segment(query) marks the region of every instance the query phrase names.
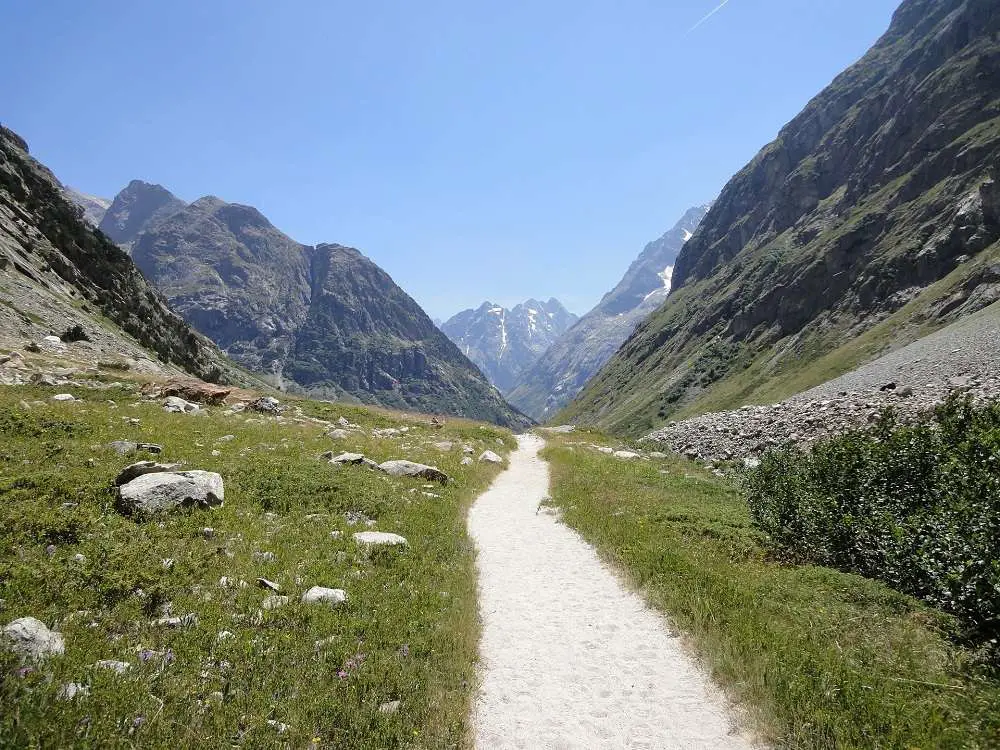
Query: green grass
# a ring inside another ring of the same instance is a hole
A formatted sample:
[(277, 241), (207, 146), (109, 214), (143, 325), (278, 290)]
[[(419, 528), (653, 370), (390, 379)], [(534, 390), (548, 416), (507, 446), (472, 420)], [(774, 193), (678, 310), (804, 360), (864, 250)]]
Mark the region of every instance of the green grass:
[[(317, 402), (295, 402), (306, 414), (333, 420), (342, 415), (367, 430), (335, 442), (314, 422), (227, 414), (216, 406), (201, 416), (172, 414), (126, 390), (91, 391), (63, 387), (86, 400), (68, 405), (51, 402), (52, 389), (0, 388), (0, 624), (31, 615), (64, 633), (67, 651), (23, 675), (14, 656), (0, 652), (0, 747), (262, 747), (439, 748), (465, 745), (478, 637), (473, 549), (465, 534), (465, 510), (500, 469), (486, 465), (460, 466), (462, 444), (506, 453), (514, 444), (508, 432), (456, 419), (435, 430), (427, 419)], [(143, 456), (121, 458), (105, 446), (118, 438), (164, 444), (162, 459), (221, 473), (225, 482), (225, 507), (211, 511), (181, 511), (142, 524), (115, 513), (109, 484), (123, 466)], [(427, 488), (423, 480), (393, 478), (358, 467), (335, 468), (317, 458), (325, 450), (359, 451), (377, 460), (407, 458), (437, 465), (455, 478), (448, 486)], [(375, 529), (403, 534), (410, 542), (407, 550), (366, 554), (355, 545), (344, 514), (352, 510), (376, 520)], [(349, 601), (336, 608), (298, 603), (302, 593), (313, 585), (346, 589)], [(278, 582), (292, 602), (274, 611), (260, 610), (266, 592), (254, 585), (258, 576)], [(168, 602), (176, 615), (197, 614), (197, 626), (173, 630), (150, 625)], [(371, 427), (410, 425), (404, 439), (368, 438)], [(89, 684), (90, 694), (67, 702), (58, 698), (61, 685), (71, 682)], [(133, 667), (123, 676), (92, 666), (102, 659), (127, 661)], [(142, 649), (171, 654), (172, 662), (138, 659)], [(451, 453), (440, 453), (427, 442), (454, 440)], [(379, 705), (401, 700), (397, 714), (379, 713)], [(249, 582), (246, 588), (219, 586), (222, 577)], [(283, 735), (266, 723), (269, 718), (289, 726)], [(254, 552), (273, 552), (274, 562), (256, 560)], [(217, 641), (223, 629), (236, 637)]]
[(778, 748), (1000, 748), (1000, 681), (979, 673), (966, 653), (949, 639), (955, 623), (948, 617), (877, 582), (820, 567), (779, 565), (769, 560), (743, 501), (730, 484), (681, 459), (645, 462), (622, 462), (575, 443), (581, 437), (601, 441), (597, 433), (578, 432), (575, 436), (553, 437), (545, 453), (553, 468), (552, 502), (564, 510), (564, 520), (583, 534), (614, 567), (620, 568), (655, 607), (668, 614), (685, 633), (721, 684), (746, 707), (752, 724)]

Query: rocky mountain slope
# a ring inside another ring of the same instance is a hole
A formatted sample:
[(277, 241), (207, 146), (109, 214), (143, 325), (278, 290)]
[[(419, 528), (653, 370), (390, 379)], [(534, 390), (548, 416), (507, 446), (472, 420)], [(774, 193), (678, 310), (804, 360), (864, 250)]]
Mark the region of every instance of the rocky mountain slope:
[(526, 426), (530, 421), (515, 411), (391, 278), (358, 251), (334, 245), (305, 246), (286, 236), (253, 207), (228, 203), (210, 195), (187, 205), (160, 186), (134, 181), (115, 199), (101, 226), (130, 250), (134, 261), (184, 319), (219, 345), (233, 360), (282, 388), (319, 396), (486, 420), (513, 427)]
[(66, 196), (69, 200), (82, 208), (84, 212), (83, 218), (90, 224), (95, 227), (99, 226), (105, 215), (112, 204), (112, 200), (104, 198), (88, 195), (80, 192), (70, 187), (66, 186), (64, 192)]
[(689, 209), (674, 227), (659, 238), (647, 245), (616, 286), (589, 312), (553, 344), (520, 378), (516, 386), (508, 395), (511, 403), (536, 419), (546, 419), (571, 400), (611, 357), (638, 324), (659, 307), (666, 297), (670, 287), (674, 263), (685, 242), (689, 239), (708, 210), (709, 205)]
[(486, 301), (476, 310), (469, 309), (456, 314), (440, 327), (465, 355), (469, 357), (501, 392), (508, 393), (518, 381), (521, 374), (527, 369), (570, 327), (578, 320), (577, 316), (567, 311), (559, 301), (553, 298), (546, 302), (530, 299), (509, 309)]
[(731, 180), (677, 260), (673, 291), (663, 306), (642, 324), (561, 418), (626, 433), (642, 434), (673, 416), (778, 400), (826, 380), (1000, 298), (1000, 187), (995, 180), (1000, 148), (1000, 10), (994, 0), (906, 0), (895, 13), (890, 29), (862, 59), (842, 74)]
[(103, 233), (130, 252), (132, 244), (140, 232), (157, 227), (158, 223), (184, 208), (186, 204), (160, 185), (152, 184), (134, 180), (117, 195), (98, 226)]
[(206, 380), (243, 384), (253, 380), (236, 369), (207, 339), (193, 331), (177, 314), (173, 313), (124, 252), (82, 219), (82, 210), (67, 200), (64, 188), (50, 171), (30, 156), (25, 142), (11, 131), (0, 127), (0, 346), (22, 356), (26, 346), (33, 356), (58, 355), (62, 360), (154, 373), (176, 373), (182, 370)]

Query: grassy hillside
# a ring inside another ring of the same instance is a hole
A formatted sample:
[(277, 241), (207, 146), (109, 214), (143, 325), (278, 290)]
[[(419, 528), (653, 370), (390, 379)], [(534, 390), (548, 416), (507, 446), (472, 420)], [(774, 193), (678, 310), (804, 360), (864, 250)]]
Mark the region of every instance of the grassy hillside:
[(754, 529), (745, 503), (730, 484), (681, 459), (622, 461), (588, 447), (607, 442), (599, 434), (578, 431), (575, 435), (552, 437), (545, 454), (553, 468), (552, 503), (562, 510), (562, 519), (581, 533), (611, 565), (621, 570), (652, 604), (668, 616), (735, 700), (746, 709), (753, 725), (777, 748), (994, 748), (1000, 746), (1000, 680), (982, 671), (950, 637), (956, 628), (952, 619), (879, 583), (821, 567), (782, 565), (769, 559), (762, 537)]
[[(515, 443), (506, 431), (456, 419), (436, 429), (429, 419), (300, 400), (280, 419), (208, 406), (202, 415), (170, 414), (126, 385), (102, 390), (67, 389), (83, 401), (54, 403), (51, 388), (0, 388), (0, 625), (30, 615), (63, 632), (66, 654), (32, 665), (0, 650), (0, 746), (203, 747), (452, 747), (463, 743), (478, 639), (474, 560), (463, 522), (466, 507), (500, 469), (488, 464), (461, 465), (463, 445), (506, 453)], [(225, 483), (225, 506), (214, 510), (186, 510), (141, 523), (115, 512), (110, 484), (122, 467), (146, 455), (119, 456), (107, 444), (122, 439), (163, 444), (162, 460), (221, 473)], [(376, 460), (407, 458), (436, 465), (455, 479), (447, 485), (389, 476), (361, 467), (336, 467), (318, 458), (328, 450), (362, 452)], [(405, 549), (364, 552), (351, 533), (368, 529), (367, 518), (376, 530), (402, 534), (410, 543)], [(346, 589), (348, 600), (337, 607), (299, 603), (303, 592), (314, 585)], [(268, 592), (255, 583), (259, 576), (277, 583), (290, 602), (273, 610), (261, 608)], [(329, 438), (317, 417), (331, 422), (343, 417), (361, 427), (342, 439)], [(189, 627), (161, 628), (152, 622), (165, 615), (195, 615)], [(406, 435), (377, 439), (373, 428), (409, 426)], [(59, 696), (68, 683), (83, 685), (88, 692), (69, 700)], [(123, 674), (95, 665), (103, 659), (127, 663)], [(453, 441), (446, 453), (429, 443)]]

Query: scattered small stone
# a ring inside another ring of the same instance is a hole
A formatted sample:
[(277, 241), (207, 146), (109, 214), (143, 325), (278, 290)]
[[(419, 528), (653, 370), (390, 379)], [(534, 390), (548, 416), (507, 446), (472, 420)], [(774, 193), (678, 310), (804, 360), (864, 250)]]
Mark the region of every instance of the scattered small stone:
[(378, 711), (380, 714), (391, 715), (397, 713), (400, 707), (401, 703), (399, 700), (395, 700), (383, 703), (378, 707)]
[(73, 560), (78, 563), (82, 564), (86, 563), (86, 558), (82, 553), (78, 553), (73, 556)]
[(261, 604), (262, 609), (267, 610), (272, 610), (287, 605), (290, 600), (288, 596), (273, 594), (266, 597)]
[(261, 577), (256, 579), (257, 584), (261, 587), (270, 590), (274, 592), (280, 592), (281, 590), (280, 585), (275, 582), (269, 580)]
[(492, 451), (487, 450), (480, 455), (478, 460), (481, 462), (485, 462), (497, 464), (503, 464), (503, 459), (499, 455)]
[(468, 456), (466, 456), (461, 460), (460, 464), (464, 466), (472, 465), (474, 462), (472, 458)]
[(177, 396), (168, 396), (163, 403), (163, 409), (168, 412), (175, 413), (192, 413), (200, 411), (199, 405), (195, 403), (189, 402)]
[(58, 691), (57, 696), (60, 700), (69, 701), (79, 697), (86, 697), (91, 693), (88, 686), (78, 683), (73, 682), (63, 684)]
[(77, 400), (72, 394), (65, 393), (61, 394), (57, 394), (51, 397), (51, 400), (59, 402), (72, 402)]
[(111, 670), (119, 674), (123, 674), (127, 672), (131, 669), (131, 664), (125, 662), (114, 660), (100, 660), (94, 665), (98, 668)]

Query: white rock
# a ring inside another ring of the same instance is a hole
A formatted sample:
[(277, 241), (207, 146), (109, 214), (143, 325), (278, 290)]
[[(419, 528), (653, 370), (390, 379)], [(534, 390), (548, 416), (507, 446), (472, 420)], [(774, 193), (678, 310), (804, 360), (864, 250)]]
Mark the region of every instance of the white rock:
[(390, 715), (397, 713), (402, 703), (398, 700), (388, 702), (382, 703), (378, 708), (378, 713)]
[(274, 720), (266, 720), (267, 726), (274, 728), (278, 734), (283, 734), (287, 732), (289, 728), (287, 724)]
[(359, 464), (363, 462), (365, 458), (364, 454), (355, 453), (351, 453), (343, 453), (330, 459), (330, 463), (345, 464)]
[(88, 687), (79, 683), (65, 683), (60, 688), (58, 694), (58, 698), (62, 700), (72, 700), (78, 696), (85, 697), (91, 693)]
[(59, 402), (71, 402), (77, 400), (72, 394), (65, 393), (61, 394), (57, 394), (51, 397), (51, 400)]
[(618, 450), (620, 451), (615, 451), (612, 455), (617, 458), (625, 460), (628, 460), (640, 457), (641, 454), (626, 450)]
[(346, 592), (341, 589), (334, 589), (317, 586), (314, 586), (304, 593), (301, 600), (304, 603), (327, 603), (334, 605), (344, 602), (347, 597)]
[(480, 455), (478, 460), (481, 462), (487, 462), (497, 464), (502, 464), (503, 460), (499, 455), (492, 451), (487, 450)]
[(123, 674), (127, 672), (131, 669), (131, 665), (125, 662), (114, 660), (99, 660), (95, 666), (102, 669), (107, 669), (115, 672), (118, 674)]
[(33, 617), (23, 617), (12, 621), (2, 629), (3, 639), (11, 649), (22, 656), (36, 659), (55, 654), (62, 654), (65, 650), (65, 643), (62, 634), (48, 629), (45, 624)]
[(473, 460), (471, 457), (467, 456), (461, 460), (460, 464), (464, 466), (471, 465), (475, 462)]
[(328, 437), (339, 440), (345, 439), (349, 437), (349, 433), (344, 429), (338, 428), (336, 429), (330, 430), (327, 434)]
[(434, 448), (442, 452), (450, 452), (453, 448), (453, 443), (449, 441), (440, 441), (432, 444)]
[(384, 545), (395, 546), (400, 545), (404, 546), (408, 544), (407, 539), (395, 533), (372, 531), (354, 532), (353, 537), (357, 544), (367, 547)]
[(189, 413), (198, 412), (200, 409), (199, 405), (185, 400), (176, 396), (171, 396), (166, 398), (163, 404), (164, 411), (178, 413)]
[(261, 603), (261, 607), (266, 610), (272, 610), (286, 605), (289, 601), (289, 597), (287, 596), (273, 594), (265, 598)]

